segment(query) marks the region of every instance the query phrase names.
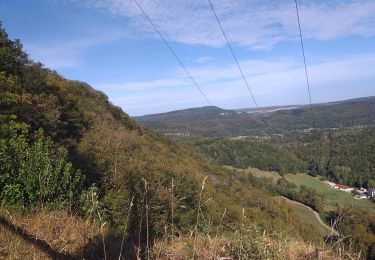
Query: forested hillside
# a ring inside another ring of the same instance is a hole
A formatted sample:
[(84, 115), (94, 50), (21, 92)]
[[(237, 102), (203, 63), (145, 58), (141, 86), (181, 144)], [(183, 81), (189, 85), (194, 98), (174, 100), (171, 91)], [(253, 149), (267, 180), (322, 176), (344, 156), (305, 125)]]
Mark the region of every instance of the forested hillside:
[[(316, 230), (305, 223), (286, 203), (275, 200), (273, 196), (281, 194), (289, 187), (287, 183), (269, 184), (250, 175), (229, 170), (209, 160), (204, 159), (189, 145), (170, 139), (141, 127), (119, 108), (112, 105), (104, 94), (79, 81), (71, 81), (31, 60), (23, 50), (20, 41), (9, 39), (4, 29), (0, 27), (0, 106), (1, 110), (0, 141), (0, 243), (0, 256), (6, 258), (43, 258), (128, 259), (175, 258), (183, 256), (187, 258), (208, 259), (223, 257), (264, 259), (304, 258), (315, 254), (315, 248), (330, 248)], [(337, 248), (355, 254), (360, 248), (340, 244), (326, 253), (335, 258)], [(360, 239), (360, 245), (365, 248), (363, 255), (371, 257), (371, 248)], [(319, 196), (306, 191), (306, 204), (312, 195)], [(295, 194), (300, 187), (292, 187)], [(281, 152), (275, 150), (275, 157)], [(366, 227), (364, 232), (370, 236)]]
[[(273, 109), (261, 108), (262, 113), (256, 113), (254, 109), (250, 110), (242, 109), (238, 111), (229, 110), (225, 110), (215, 107), (206, 107), (174, 111), (162, 114), (148, 115), (134, 118), (139, 122), (145, 126), (162, 133), (191, 135), (196, 136), (234, 136), (249, 135), (272, 134), (285, 134), (292, 130), (300, 130), (309, 129), (313, 127), (310, 108), (306, 106), (300, 106), (293, 109), (288, 108), (274, 111)], [(337, 102), (319, 104), (315, 104), (313, 108), (315, 120), (315, 127), (320, 128), (348, 128), (358, 126), (367, 126), (375, 124), (375, 114), (371, 111), (375, 111), (375, 97), (368, 97)]]
[(188, 142), (197, 147), (199, 151), (213, 159), (218, 163), (222, 165), (226, 165), (244, 169), (250, 167), (254, 167), (262, 170), (271, 171), (276, 171), (282, 175), (288, 172), (302, 172), (306, 170), (306, 163), (287, 150), (283, 149), (262, 140), (246, 139), (239, 140), (227, 138), (192, 138)]
[(321, 131), (317, 130), (310, 132), (294, 132), (280, 136), (268, 136), (261, 138), (211, 138), (185, 138), (184, 140), (196, 147), (202, 153), (220, 164), (232, 166), (238, 168), (256, 167), (262, 170), (274, 171), (284, 174), (287, 172), (307, 172), (313, 176), (320, 175), (334, 182), (357, 187), (369, 187), (369, 183), (374, 183), (375, 179), (375, 127), (366, 127), (364, 128), (342, 130), (338, 129), (326, 131)]
[(326, 132), (321, 132), (317, 134), (309, 134), (291, 135), (286, 138), (277, 140), (273, 143), (278, 143), (279, 146), (285, 148), (307, 163), (307, 169), (311, 175), (322, 175), (335, 182), (358, 187), (368, 187), (370, 182), (375, 181), (375, 127), (366, 127), (357, 129), (343, 130), (338, 129)]

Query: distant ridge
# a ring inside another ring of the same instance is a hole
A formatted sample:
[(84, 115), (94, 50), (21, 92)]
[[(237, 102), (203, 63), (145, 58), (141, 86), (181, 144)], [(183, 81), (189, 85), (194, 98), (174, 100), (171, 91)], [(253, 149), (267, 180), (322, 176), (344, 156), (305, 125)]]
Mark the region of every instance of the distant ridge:
[(178, 117), (186, 115), (185, 116), (189, 115), (189, 116), (209, 114), (212, 113), (220, 113), (225, 112), (231, 110), (227, 110), (214, 106), (204, 106), (200, 107), (190, 108), (185, 109), (177, 110), (161, 113), (150, 114), (142, 116), (134, 117), (135, 118), (148, 118), (153, 119), (163, 117), (165, 116), (172, 117), (176, 115)]
[[(282, 133), (286, 131), (307, 129), (311, 128), (311, 115), (308, 113), (309, 105), (286, 105), (284, 106), (277, 106), (261, 107), (259, 112), (256, 108), (245, 108), (229, 110), (213, 106), (206, 106), (202, 107), (185, 109), (156, 114), (134, 117), (135, 120), (147, 127), (160, 132), (169, 134), (178, 133), (183, 133), (187, 135), (220, 136), (254, 135), (276, 133)], [(312, 104), (316, 115), (316, 124), (318, 128), (341, 128), (375, 124), (375, 96), (371, 96), (338, 101)], [(260, 121), (266, 120), (271, 128), (266, 128)]]
[[(147, 114), (142, 116), (138, 116), (132, 117), (136, 119), (141, 119), (146, 118), (150, 116), (155, 116), (171, 114), (176, 114), (185, 113), (191, 112), (201, 114), (199, 113), (204, 113), (209, 111), (212, 112), (226, 112), (230, 111), (232, 112), (255, 111), (258, 109), (254, 108), (247, 108), (229, 109), (225, 109), (215, 106), (204, 106), (200, 107), (196, 107), (176, 110), (161, 113)], [(313, 103), (312, 106), (330, 105), (334, 105), (344, 103), (354, 102), (369, 101), (375, 100), (375, 96), (370, 96), (366, 97), (363, 97), (344, 100), (333, 101), (317, 103)], [(294, 104), (288, 104), (290, 105), (270, 106), (260, 107), (261, 110), (268, 110), (279, 109), (286, 108), (284, 109), (293, 108), (304, 108), (310, 105)]]

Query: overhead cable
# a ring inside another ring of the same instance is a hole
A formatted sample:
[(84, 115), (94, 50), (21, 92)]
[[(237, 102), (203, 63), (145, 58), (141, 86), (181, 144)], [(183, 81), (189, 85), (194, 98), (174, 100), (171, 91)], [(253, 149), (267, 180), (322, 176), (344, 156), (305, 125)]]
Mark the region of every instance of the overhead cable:
[(219, 26), (225, 39), (231, 53), (237, 65), (237, 67), (247, 88), (254, 103), (259, 113), (261, 111), (256, 101), (252, 91), (245, 76), (244, 75), (243, 71), (235, 54), (231, 45), (223, 28), (216, 12), (210, 0), (208, 0), (208, 2), (214, 15)]
[(187, 76), (188, 76), (199, 91), (200, 93), (209, 105), (212, 106), (212, 104), (211, 102), (202, 90), (198, 84), (189, 72), (175, 52), (155, 25), (152, 21), (148, 14), (146, 12), (142, 7), (137, 0), (134, 0), (134, 1), (152, 26), (155, 31), (159, 36), (172, 54), (178, 62), (185, 72)]
[(313, 110), (312, 101), (311, 95), (310, 86), (307, 68), (305, 53), (303, 39), (302, 33), (300, 20), (299, 11), (297, 0), (294, 0), (297, 17), (299, 31), (300, 41), (303, 58), (305, 74), (306, 81), (308, 93), (310, 108), (312, 120), (312, 124), (315, 129), (315, 119)]

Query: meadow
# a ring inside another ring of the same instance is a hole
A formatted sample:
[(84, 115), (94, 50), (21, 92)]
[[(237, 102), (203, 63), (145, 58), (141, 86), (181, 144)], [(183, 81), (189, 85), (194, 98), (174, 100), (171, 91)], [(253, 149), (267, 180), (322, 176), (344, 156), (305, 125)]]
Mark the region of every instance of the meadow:
[[(353, 207), (353, 209), (375, 213), (375, 203), (374, 203), (367, 199), (358, 199), (354, 198), (352, 194), (344, 191), (337, 190), (331, 187), (326, 183), (319, 179), (319, 177), (314, 177), (304, 173), (299, 173), (295, 174), (289, 173), (284, 176), (288, 181), (298, 186), (303, 185), (309, 188), (313, 188), (323, 197), (325, 206), (324, 211), (328, 212), (334, 210), (338, 204), (339, 205), (350, 208)], [(260, 170), (256, 168), (249, 168), (244, 170), (238, 170), (245, 172), (250, 173), (256, 177), (261, 178), (267, 178), (275, 182), (281, 177), (277, 172), (265, 171)]]
[(351, 193), (346, 192), (334, 189), (327, 184), (322, 181), (317, 177), (313, 177), (309, 175), (302, 173), (296, 174), (287, 174), (286, 177), (287, 180), (297, 185), (297, 186), (304, 185), (310, 188), (314, 188), (317, 192), (323, 196), (325, 207), (325, 211), (329, 211), (334, 209), (337, 204), (347, 207), (352, 207), (357, 210), (366, 211), (374, 213), (375, 211), (375, 204), (369, 200), (365, 199), (355, 199)]

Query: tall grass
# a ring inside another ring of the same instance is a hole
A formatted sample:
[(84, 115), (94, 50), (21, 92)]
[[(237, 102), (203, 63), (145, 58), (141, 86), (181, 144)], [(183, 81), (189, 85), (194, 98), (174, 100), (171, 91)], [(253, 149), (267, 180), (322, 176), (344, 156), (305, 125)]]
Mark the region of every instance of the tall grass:
[(194, 259), (195, 254), (195, 250), (196, 242), (198, 235), (198, 229), (199, 221), (201, 210), (201, 205), (202, 195), (205, 188), (205, 182), (208, 177), (207, 175), (203, 180), (202, 183), (200, 193), (198, 199), (198, 205), (197, 209), (196, 222), (194, 230), (194, 235), (193, 250), (193, 254), (192, 258)]
[[(156, 239), (150, 243), (150, 223), (149, 209), (153, 206), (149, 204), (149, 184), (144, 178), (144, 191), (140, 207), (142, 212), (139, 224), (138, 243), (135, 252), (135, 258), (142, 259), (269, 259), (360, 259), (360, 255), (349, 254), (338, 242), (331, 247), (307, 243), (292, 235), (287, 229), (283, 235), (280, 230), (264, 229), (248, 219), (246, 209), (242, 208), (241, 215), (236, 225), (232, 225), (233, 232), (220, 232), (219, 227), (227, 225), (224, 220), (227, 215), (228, 211), (225, 207), (215, 226), (212, 221), (202, 221), (207, 213), (203, 208), (212, 198), (203, 201), (206, 185), (207, 177), (204, 177), (197, 199), (197, 204), (194, 228), (190, 235), (181, 233), (176, 237), (174, 220), (175, 214), (174, 209), (176, 205), (174, 194), (176, 192), (173, 178), (171, 182), (170, 196), (171, 219), (169, 224), (171, 228), (169, 233), (167, 224), (165, 228), (164, 236)], [(0, 212), (0, 216), (6, 218), (15, 225), (25, 230), (43, 244), (50, 248), (52, 252), (60, 252), (66, 254), (72, 254), (90, 259), (89, 256), (105, 259), (128, 259), (124, 252), (130, 245), (124, 242), (129, 238), (128, 229), (128, 224), (134, 204), (134, 197), (132, 197), (127, 211), (124, 216), (124, 229), (118, 240), (108, 238), (111, 233), (107, 221), (100, 225), (67, 213), (42, 211), (28, 216), (14, 216), (4, 211)], [(49, 258), (51, 252), (45, 252), (37, 245), (30, 245), (17, 237), (17, 235), (0, 226), (0, 254), (5, 247), (7, 258), (17, 259), (42, 258)], [(146, 231), (146, 239), (143, 251), (141, 241), (142, 232)], [(212, 237), (211, 230), (217, 230)], [(96, 238), (99, 244), (92, 243)], [(83, 252), (81, 248), (86, 248), (87, 252)], [(101, 246), (100, 251), (95, 247)], [(88, 248), (90, 243), (94, 246)]]

